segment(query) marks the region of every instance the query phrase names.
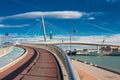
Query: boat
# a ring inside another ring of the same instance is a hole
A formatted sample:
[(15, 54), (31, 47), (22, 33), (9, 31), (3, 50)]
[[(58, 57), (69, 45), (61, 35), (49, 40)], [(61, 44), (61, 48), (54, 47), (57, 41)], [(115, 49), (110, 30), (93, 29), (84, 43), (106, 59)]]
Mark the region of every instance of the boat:
[(87, 55), (92, 56), (100, 56), (102, 54), (100, 52), (96, 51), (94, 52), (89, 52), (89, 54)]
[(72, 51), (70, 50), (66, 50), (66, 53), (69, 55), (76, 55), (77, 51), (76, 50)]
[(118, 48), (111, 49), (110, 47), (107, 47), (102, 51), (102, 55), (105, 56), (120, 56), (120, 52)]

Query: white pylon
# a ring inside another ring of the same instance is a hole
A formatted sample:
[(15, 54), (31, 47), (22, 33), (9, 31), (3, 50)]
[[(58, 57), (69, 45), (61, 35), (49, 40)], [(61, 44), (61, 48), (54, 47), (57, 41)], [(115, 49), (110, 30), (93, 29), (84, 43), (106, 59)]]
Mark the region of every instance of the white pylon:
[(44, 17), (42, 15), (42, 25), (44, 37), (44, 42), (46, 42), (46, 31), (44, 21)]

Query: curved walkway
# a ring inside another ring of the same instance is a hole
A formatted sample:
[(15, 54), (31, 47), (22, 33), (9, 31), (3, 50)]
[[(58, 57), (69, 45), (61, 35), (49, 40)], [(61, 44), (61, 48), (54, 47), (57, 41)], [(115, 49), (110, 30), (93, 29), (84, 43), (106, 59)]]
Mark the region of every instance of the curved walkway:
[[(51, 52), (45, 51), (47, 50), (38, 49), (40, 53), (40, 57), (39, 58), (33, 67), (26, 75), (23, 79), (24, 80), (58, 80), (57, 66), (56, 62), (54, 58), (50, 53)], [(25, 74), (20, 74), (23, 75)]]
[(26, 50), (25, 56), (24, 54), (21, 59), (15, 62), (8, 67), (4, 69), (2, 69), (4, 70), (0, 72), (0, 79), (5, 80), (62, 80), (62, 78), (60, 74), (57, 72), (60, 72), (60, 69), (58, 64), (55, 58), (51, 53), (47, 51), (42, 49), (38, 49), (32, 48), (24, 47)]

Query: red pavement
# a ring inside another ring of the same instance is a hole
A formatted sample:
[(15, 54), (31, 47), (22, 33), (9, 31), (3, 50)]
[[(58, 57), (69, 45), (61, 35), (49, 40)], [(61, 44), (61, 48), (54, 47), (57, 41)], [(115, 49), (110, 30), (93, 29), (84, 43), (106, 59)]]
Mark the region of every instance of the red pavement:
[[(24, 80), (58, 80), (57, 70), (56, 66), (56, 62), (54, 58), (50, 53), (51, 52), (49, 52), (45, 50), (40, 49), (39, 48), (40, 56), (38, 60), (31, 70), (29, 71), (23, 79)], [(20, 74), (23, 75), (25, 74)]]
[[(41, 49), (34, 49), (37, 51), (33, 51), (35, 50), (31, 48), (23, 47), (28, 50), (28, 51), (27, 55), (18, 62), (17, 63), (12, 65), (12, 67), (7, 66), (10, 67), (1, 73), (0, 74), (1, 78), (0, 76), (0, 79), (5, 80), (9, 80), (7, 79), (14, 80), (58, 80), (58, 71), (57, 73), (58, 68), (57, 67), (58, 65), (55, 59), (51, 53), (45, 50)], [(29, 65), (26, 67), (24, 66)], [(23, 67), (20, 66), (23, 65)]]

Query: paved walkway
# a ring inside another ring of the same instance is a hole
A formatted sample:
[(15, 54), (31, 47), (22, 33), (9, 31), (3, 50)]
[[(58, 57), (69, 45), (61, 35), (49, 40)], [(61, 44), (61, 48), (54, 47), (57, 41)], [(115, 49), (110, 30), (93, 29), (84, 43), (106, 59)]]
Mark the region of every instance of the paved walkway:
[[(45, 50), (39, 49), (40, 55), (40, 56), (38, 60), (31, 70), (30, 70), (22, 80), (58, 80), (57, 69), (56, 64), (56, 60), (55, 62), (54, 57), (50, 54), (51, 53)], [(22, 75), (24, 75), (23, 73)]]
[(58, 65), (55, 58), (54, 57), (51, 53), (45, 50), (41, 49), (35, 49), (35, 50), (31, 48), (25, 47), (24, 48), (26, 49), (26, 53), (21, 57), (14, 62), (12, 63), (8, 66), (4, 68), (0, 71), (0, 80), (59, 80), (57, 79), (62, 80), (58, 78), (61, 78), (61, 74), (60, 76), (58, 73), (59, 70)]
[(120, 80), (120, 75), (118, 74), (113, 73), (99, 68), (91, 66), (92, 65), (88, 65), (84, 63), (79, 62), (75, 60), (72, 60), (72, 61), (78, 72), (82, 80)]

